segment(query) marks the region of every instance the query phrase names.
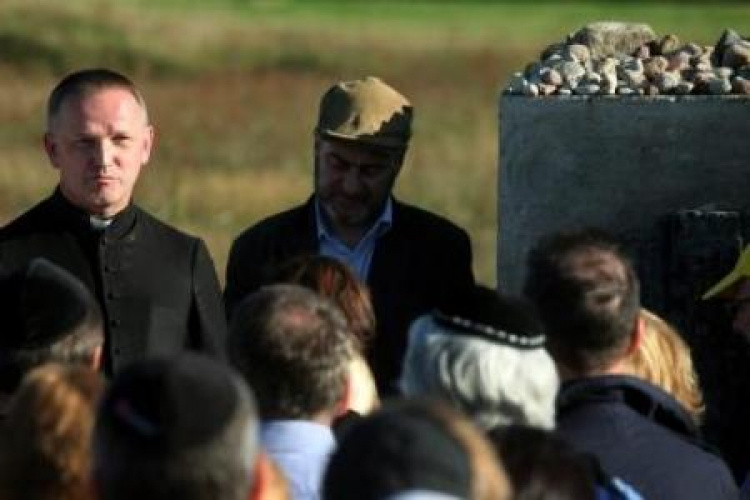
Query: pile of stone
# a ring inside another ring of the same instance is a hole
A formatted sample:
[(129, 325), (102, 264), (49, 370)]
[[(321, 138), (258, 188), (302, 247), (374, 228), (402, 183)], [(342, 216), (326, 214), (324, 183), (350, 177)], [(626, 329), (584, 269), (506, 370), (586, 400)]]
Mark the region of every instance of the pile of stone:
[(750, 94), (750, 41), (731, 30), (725, 30), (715, 46), (703, 46), (693, 43), (681, 43), (675, 35), (658, 36), (648, 25), (612, 22), (602, 22), (591, 24), (568, 36), (565, 42), (550, 45), (541, 54), (540, 61), (529, 64), (523, 73), (515, 73), (511, 78), (505, 93), (532, 96), (569, 95), (626, 95)]

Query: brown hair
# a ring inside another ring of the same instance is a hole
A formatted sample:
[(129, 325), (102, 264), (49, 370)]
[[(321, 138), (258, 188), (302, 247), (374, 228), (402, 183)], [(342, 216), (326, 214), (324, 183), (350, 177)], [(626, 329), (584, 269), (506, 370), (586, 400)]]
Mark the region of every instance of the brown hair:
[(606, 233), (595, 229), (585, 229), (579, 231), (556, 233), (541, 239), (529, 253), (524, 292), (536, 305), (546, 328), (548, 349), (557, 363), (576, 374), (589, 374), (605, 370), (614, 362), (625, 356), (636, 325), (640, 306), (639, 282), (632, 265), (618, 242)]
[(655, 314), (645, 309), (641, 309), (640, 316), (644, 322), (645, 330), (639, 346), (630, 357), (627, 365), (631, 373), (659, 387), (679, 401), (691, 415), (696, 423), (700, 423), (704, 409), (703, 398), (697, 375), (694, 368), (689, 348), (679, 334), (671, 325)]
[(118, 88), (128, 91), (142, 108), (147, 116), (147, 107), (144, 99), (134, 83), (127, 77), (117, 72), (104, 68), (92, 68), (73, 72), (62, 79), (51, 92), (47, 104), (47, 124), (48, 130), (60, 111), (65, 101), (72, 99), (79, 99), (105, 89)]
[(0, 485), (3, 499), (45, 500), (78, 500), (91, 498), (89, 474), (90, 468), (90, 443), (95, 417), (95, 408), (102, 394), (104, 385), (98, 373), (88, 368), (53, 364), (47, 364), (30, 372), (23, 381), (8, 413), (2, 438), (2, 455), (0, 459)]
[(376, 333), (376, 321), (367, 287), (355, 275), (351, 269), (341, 262), (331, 257), (320, 255), (310, 255), (290, 261), (282, 272), (285, 276), (287, 281), (298, 284), (311, 289), (334, 302), (342, 310), (351, 330), (357, 341), (357, 346), (363, 351)]

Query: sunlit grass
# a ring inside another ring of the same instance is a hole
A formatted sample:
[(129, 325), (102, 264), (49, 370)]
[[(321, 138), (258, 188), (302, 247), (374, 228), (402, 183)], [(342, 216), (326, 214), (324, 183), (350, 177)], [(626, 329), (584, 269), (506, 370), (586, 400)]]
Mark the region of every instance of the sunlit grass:
[(310, 191), (312, 130), (320, 94), (334, 81), (372, 74), (384, 77), (412, 100), (416, 110), (415, 135), (407, 163), (397, 187), (398, 197), (449, 217), (468, 229), (475, 249), (475, 268), (480, 280), (495, 284), (497, 144), (497, 98), (509, 74), (537, 56), (542, 47), (591, 21), (609, 19), (649, 22), (659, 33), (676, 33), (682, 39), (711, 45), (726, 26), (750, 32), (750, 6), (627, 4), (537, 4), (378, 2), (277, 2), (172, 0), (115, 2), (99, 0), (4, 0), (0, 5), (0, 196), (0, 223), (6, 221), (54, 189), (55, 171), (48, 167), (40, 142), (46, 93), (62, 74), (82, 66), (107, 65), (131, 74), (144, 89), (159, 136), (156, 153), (136, 192), (140, 203), (167, 221), (206, 239), (222, 276), (230, 243), (242, 229), (266, 216), (305, 200)]

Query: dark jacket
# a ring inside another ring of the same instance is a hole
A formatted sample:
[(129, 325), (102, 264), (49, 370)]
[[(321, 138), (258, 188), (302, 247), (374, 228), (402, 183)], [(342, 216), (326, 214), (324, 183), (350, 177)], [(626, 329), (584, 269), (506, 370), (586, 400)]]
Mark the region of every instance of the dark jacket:
[[(451, 305), (462, 298), (474, 282), (471, 266), (471, 247), (467, 233), (445, 219), (423, 210), (393, 200), (392, 228), (377, 241), (367, 281), (378, 326), (378, 332), (367, 354), (379, 389), (385, 395), (396, 393), (395, 382), (401, 370), (401, 364), (406, 345), (406, 334), (411, 321), (419, 315), (444, 304)], [(225, 301), (229, 316), (244, 296), (273, 280), (277, 267), (295, 257), (317, 254), (319, 249), (313, 197), (305, 204), (268, 218), (246, 230), (234, 241), (229, 258), (226, 278)]]
[(105, 366), (108, 372), (116, 372), (125, 365), (144, 356), (173, 354), (186, 348), (198, 350), (224, 359), (225, 355), (226, 324), (221, 301), (220, 288), (214, 267), (205, 245), (200, 239), (189, 236), (159, 221), (135, 205), (131, 205), (116, 217), (105, 231), (96, 231), (90, 227), (88, 215), (68, 202), (58, 190), (49, 198), (43, 201), (0, 230), (0, 270), (4, 271), (22, 265), (34, 257), (44, 257), (71, 272), (92, 290), (101, 305), (105, 321)]
[(601, 376), (575, 380), (564, 383), (558, 396), (557, 432), (580, 450), (597, 456), (606, 471), (630, 484), (648, 500), (720, 500), (737, 498), (737, 488), (727, 466), (721, 459), (702, 448), (697, 429), (684, 408), (672, 397), (649, 383), (630, 376)]

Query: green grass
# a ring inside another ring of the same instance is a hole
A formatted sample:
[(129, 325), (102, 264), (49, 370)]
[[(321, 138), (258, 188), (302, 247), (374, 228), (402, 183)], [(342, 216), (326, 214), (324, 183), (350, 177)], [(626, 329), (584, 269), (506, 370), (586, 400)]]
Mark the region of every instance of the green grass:
[(646, 22), (660, 34), (675, 33), (683, 40), (712, 45), (726, 26), (750, 33), (750, 6), (625, 3), (553, 3), (528, 5), (489, 2), (433, 3), (399, 2), (279, 2), (171, 0), (135, 0), (116, 2), (89, 0), (4, 0), (0, 6), (0, 221), (5, 222), (54, 188), (55, 172), (48, 166), (40, 145), (45, 97), (60, 75), (83, 66), (106, 65), (127, 72), (143, 86), (159, 136), (156, 154), (137, 191), (139, 201), (163, 218), (206, 239), (222, 275), (231, 239), (243, 228), (272, 213), (307, 198), (311, 184), (311, 134), (319, 96), (334, 81), (370, 74), (380, 75), (410, 97), (416, 109), (416, 129), (411, 151), (397, 188), (398, 196), (449, 217), (468, 229), (474, 245), (476, 274), (486, 283), (495, 284), (497, 144), (497, 97), (508, 75), (536, 57), (546, 44), (557, 41), (588, 22), (613, 19)]

